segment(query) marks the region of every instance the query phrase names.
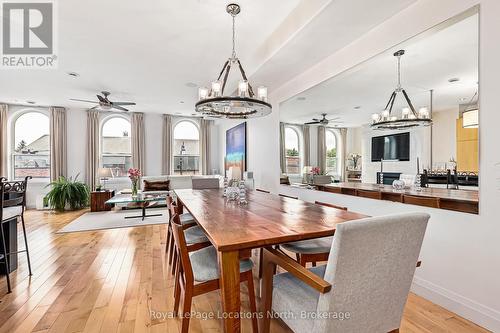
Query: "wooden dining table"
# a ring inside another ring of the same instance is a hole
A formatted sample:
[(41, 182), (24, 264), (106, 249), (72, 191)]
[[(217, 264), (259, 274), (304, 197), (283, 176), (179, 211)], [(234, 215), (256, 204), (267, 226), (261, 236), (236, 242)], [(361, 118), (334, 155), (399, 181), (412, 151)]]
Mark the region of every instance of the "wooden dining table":
[(183, 189), (175, 191), (179, 206), (190, 212), (196, 222), (204, 231), (218, 253), (218, 261), (221, 275), (220, 282), (224, 324), (224, 332), (240, 332), (240, 282), (239, 263), (240, 259), (250, 258), (252, 249), (261, 248), (284, 243), (334, 235), (337, 224), (367, 217), (361, 214), (309, 203), (299, 200), (256, 191), (247, 192), (247, 204), (241, 205), (236, 201), (231, 201), (223, 197), (223, 190), (212, 189), (202, 190)]

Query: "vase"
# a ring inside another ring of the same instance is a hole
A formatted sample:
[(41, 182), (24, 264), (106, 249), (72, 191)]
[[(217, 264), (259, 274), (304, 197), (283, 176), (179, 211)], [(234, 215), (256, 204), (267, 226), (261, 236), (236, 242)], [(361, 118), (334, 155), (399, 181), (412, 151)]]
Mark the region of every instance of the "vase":
[(131, 191), (132, 193), (131, 192), (132, 197), (137, 197), (138, 193), (138, 181), (139, 180), (135, 179), (133, 180), (132, 181), (132, 187)]

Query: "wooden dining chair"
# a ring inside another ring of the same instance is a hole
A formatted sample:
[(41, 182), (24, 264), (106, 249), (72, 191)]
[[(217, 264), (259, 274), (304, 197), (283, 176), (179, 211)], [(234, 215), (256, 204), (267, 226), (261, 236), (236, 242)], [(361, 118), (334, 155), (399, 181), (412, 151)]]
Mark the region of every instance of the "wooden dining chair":
[(408, 195), (404, 195), (403, 198), (403, 203), (416, 205), (429, 207), (434, 208), (440, 208), (440, 198), (429, 197), (417, 196)]
[(356, 190), (356, 194), (357, 196), (367, 198), (381, 200), (382, 196), (382, 193), (378, 191), (362, 190)]
[[(22, 181), (14, 181), (10, 182), (4, 181), (0, 181), (0, 240), (1, 244), (0, 255), (0, 260), (5, 266), (7, 285), (8, 292), (11, 293), (11, 284), (9, 274), (10, 272), (9, 259), (11, 255), (26, 252), (29, 275), (31, 276), (32, 272), (30, 258), (28, 243), (24, 217), (24, 213), (26, 209), (26, 196), (28, 184), (28, 180), (33, 177), (29, 176)], [(25, 249), (13, 252), (7, 250), (4, 228), (4, 223), (9, 223), (14, 219), (21, 222), (25, 247)]]
[(256, 191), (264, 193), (266, 193), (270, 194), (270, 191), (265, 190), (257, 188), (256, 187)]
[[(192, 298), (213, 291), (220, 289), (220, 276), (216, 249), (212, 246), (205, 247), (194, 251), (190, 249), (185, 237), (185, 231), (180, 222), (179, 216), (175, 214), (172, 219), (172, 225), (174, 238), (177, 251), (180, 259), (180, 264), (176, 267), (174, 294), (174, 315), (178, 317), (181, 294), (183, 299), (183, 308), (181, 314), (181, 333), (187, 333), (189, 328), (190, 314), (192, 302)], [(254, 333), (258, 332), (257, 312), (252, 270), (254, 264), (250, 259), (240, 260), (240, 282), (247, 282), (250, 307), (252, 314), (252, 327)]]
[[(413, 278), (427, 224), (430, 216), (422, 213), (413, 213), (369, 218), (338, 224), (332, 245), (329, 259), (326, 265), (307, 269), (301, 266), (282, 252), (271, 248), (266, 248), (264, 254), (264, 274), (262, 282), (262, 290), (261, 313), (287, 313), (282, 319), (295, 333), (364, 332), (398, 332), (410, 288)], [(260, 333), (268, 333), (270, 329), (270, 317), (265, 315), (261, 321)], [(273, 276), (273, 271), (278, 265), (288, 272)], [(303, 316), (304, 313), (317, 314), (328, 314), (340, 316), (336, 318), (329, 316)], [(351, 315), (341, 321), (341, 316)]]
[(286, 195), (287, 194), (279, 194), (280, 197), (291, 198), (289, 199), (294, 199), (298, 200), (298, 197)]
[[(312, 263), (312, 266), (315, 267), (317, 262), (329, 260), (328, 259), (333, 239), (333, 237), (324, 237), (310, 240), (299, 241), (290, 243), (282, 244), (281, 247), (289, 252), (295, 253), (297, 262), (306, 267), (307, 263)], [(316, 201), (315, 204), (337, 209), (347, 211), (347, 208), (339, 206), (332, 204)]]

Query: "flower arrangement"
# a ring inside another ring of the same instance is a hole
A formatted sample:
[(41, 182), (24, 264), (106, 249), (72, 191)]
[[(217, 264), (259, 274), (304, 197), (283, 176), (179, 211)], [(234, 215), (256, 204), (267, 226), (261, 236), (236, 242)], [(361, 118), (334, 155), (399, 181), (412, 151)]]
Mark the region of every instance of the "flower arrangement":
[(128, 176), (130, 179), (132, 183), (132, 197), (137, 196), (138, 192), (138, 183), (141, 176), (142, 175), (140, 170), (136, 168), (130, 168), (128, 171)]
[(321, 173), (321, 171), (319, 167), (314, 167), (311, 169), (311, 173), (314, 175), (320, 175)]
[(351, 153), (349, 156), (348, 160), (350, 160), (352, 162), (353, 170), (357, 170), (358, 168), (358, 163), (361, 158), (361, 155), (357, 153)]

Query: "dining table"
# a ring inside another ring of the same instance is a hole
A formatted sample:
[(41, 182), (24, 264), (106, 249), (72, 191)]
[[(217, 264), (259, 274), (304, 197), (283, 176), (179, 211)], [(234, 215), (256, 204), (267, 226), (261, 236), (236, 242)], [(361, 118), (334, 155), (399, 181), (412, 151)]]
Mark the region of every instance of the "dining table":
[(247, 191), (245, 204), (240, 204), (238, 200), (230, 200), (223, 195), (223, 189), (206, 189), (202, 190), (184, 189), (174, 190), (180, 211), (187, 210), (202, 229), (218, 253), (218, 263), (220, 271), (220, 280), (223, 326), (226, 333), (241, 332), (240, 311), (240, 280), (239, 263), (241, 259), (250, 258), (252, 249), (258, 249), (295, 241), (331, 236), (335, 233), (336, 226), (343, 222), (361, 219), (368, 216), (357, 213), (310, 203), (300, 200), (257, 191)]

